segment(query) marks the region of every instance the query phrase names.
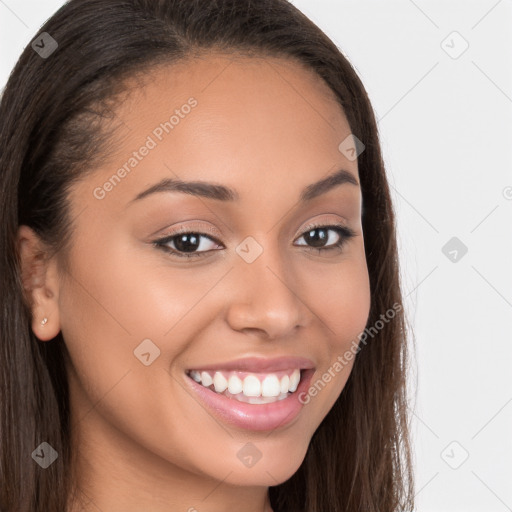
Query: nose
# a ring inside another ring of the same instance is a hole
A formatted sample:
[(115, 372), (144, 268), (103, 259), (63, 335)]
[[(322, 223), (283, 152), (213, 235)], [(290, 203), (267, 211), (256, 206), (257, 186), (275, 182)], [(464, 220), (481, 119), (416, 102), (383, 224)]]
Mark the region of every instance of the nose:
[(284, 263), (282, 255), (275, 251), (265, 249), (261, 255), (252, 263), (248, 263), (241, 258), (237, 259), (229, 283), (227, 321), (232, 329), (243, 332), (254, 332), (266, 339), (278, 339), (295, 336), (298, 328), (306, 326), (311, 316), (311, 312), (305, 302), (305, 290), (300, 290), (300, 281), (294, 273), (293, 267)]

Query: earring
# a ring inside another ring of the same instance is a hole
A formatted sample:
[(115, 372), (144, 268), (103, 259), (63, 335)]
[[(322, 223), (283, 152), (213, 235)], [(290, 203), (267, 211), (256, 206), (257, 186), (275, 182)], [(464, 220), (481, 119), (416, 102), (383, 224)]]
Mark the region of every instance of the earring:
[(42, 321), (41, 320), (41, 325), (43, 325), (43, 326), (47, 323), (48, 319), (47, 317), (44, 317)]

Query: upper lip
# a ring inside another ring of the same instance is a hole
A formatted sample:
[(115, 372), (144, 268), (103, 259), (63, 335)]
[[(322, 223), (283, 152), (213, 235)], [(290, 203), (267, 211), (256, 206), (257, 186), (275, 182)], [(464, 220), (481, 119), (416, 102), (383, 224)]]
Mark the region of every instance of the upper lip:
[(234, 360), (227, 362), (222, 362), (205, 365), (199, 365), (189, 370), (237, 370), (249, 372), (269, 372), (292, 369), (313, 369), (315, 366), (311, 360), (303, 357), (296, 357), (285, 356), (273, 358), (250, 357)]

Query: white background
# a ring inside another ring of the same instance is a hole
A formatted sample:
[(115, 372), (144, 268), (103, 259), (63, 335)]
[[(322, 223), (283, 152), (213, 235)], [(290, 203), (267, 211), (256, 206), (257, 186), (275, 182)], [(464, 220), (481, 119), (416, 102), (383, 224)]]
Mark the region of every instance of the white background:
[[(512, 273), (510, 269), (512, 245), (512, 0), (458, 1), (402, 1), (293, 0), (294, 4), (322, 28), (354, 65), (368, 91), (378, 119), (384, 155), (397, 213), (403, 285), (408, 317), (415, 334), (411, 379), (412, 397), (411, 410), (418, 511), (503, 512), (512, 508), (512, 387), (510, 366), (512, 362)], [(38, 34), (38, 28), (64, 2), (60, 1), (0, 0), (0, 85), (2, 89), (22, 49)], [(455, 236), (468, 248), (468, 252), (454, 263), (441, 250)], [(469, 47), (460, 55), (465, 39)]]

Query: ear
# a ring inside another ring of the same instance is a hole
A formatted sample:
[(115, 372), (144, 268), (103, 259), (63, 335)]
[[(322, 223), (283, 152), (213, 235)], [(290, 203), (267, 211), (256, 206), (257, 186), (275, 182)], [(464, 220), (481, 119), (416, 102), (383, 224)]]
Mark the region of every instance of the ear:
[(26, 225), (21, 225), (18, 230), (17, 239), (17, 247), (20, 260), (23, 288), (24, 295), (31, 308), (32, 314), (32, 329), (37, 338), (42, 341), (47, 341), (52, 339), (59, 333), (60, 329), (58, 298), (59, 285), (57, 268), (55, 259), (49, 260), (44, 245), (34, 230)]

